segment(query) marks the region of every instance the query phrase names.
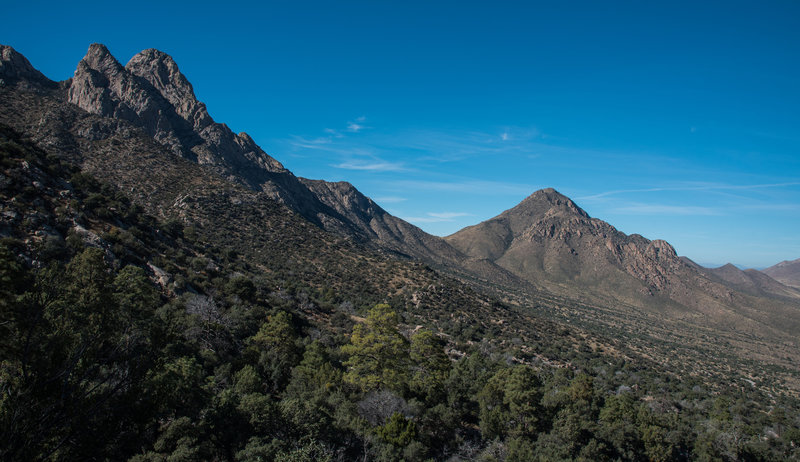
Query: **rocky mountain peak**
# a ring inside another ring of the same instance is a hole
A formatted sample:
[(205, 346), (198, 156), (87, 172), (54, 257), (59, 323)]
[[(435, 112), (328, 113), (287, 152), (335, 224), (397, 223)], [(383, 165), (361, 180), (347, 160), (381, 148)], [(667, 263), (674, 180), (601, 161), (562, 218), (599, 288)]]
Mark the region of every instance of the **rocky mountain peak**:
[[(167, 89), (171, 90), (172, 96), (184, 99), (196, 100), (192, 86), (187, 79), (180, 71), (177, 64), (171, 56), (157, 49), (148, 49), (140, 52), (133, 56), (125, 67), (128, 71), (145, 79), (149, 82), (157, 89), (162, 92)], [(171, 95), (164, 94), (165, 97), (174, 103), (173, 98), (168, 97)]]
[(287, 173), (286, 169), (277, 161), (262, 151), (249, 136), (236, 135), (224, 124), (215, 123), (208, 113), (204, 104), (195, 97), (192, 86), (169, 55), (156, 49), (144, 50), (132, 58), (124, 68), (102, 44), (92, 44), (68, 85), (68, 101), (89, 112), (103, 116), (126, 120), (142, 128), (157, 141), (179, 155), (204, 164), (211, 164), (223, 174), (238, 176), (255, 189), (269, 181), (269, 173)]
[(90, 44), (90, 47), (81, 62), (82, 63), (90, 68), (105, 74), (116, 74), (122, 72), (123, 68), (121, 64), (113, 57), (105, 45), (97, 43)]
[(159, 50), (153, 49), (147, 49), (135, 55), (125, 66), (126, 70), (150, 83), (175, 109), (178, 115), (190, 122), (195, 129), (202, 129), (214, 123), (213, 119), (209, 115), (204, 104), (197, 100), (192, 85), (180, 71), (177, 64), (171, 56)]
[(186, 123), (174, 116), (174, 111), (166, 100), (146, 82), (128, 72), (110, 53), (104, 45), (95, 43), (91, 45), (83, 59), (79, 62), (73, 77), (68, 83), (67, 100), (85, 110), (101, 116), (125, 120), (143, 129), (157, 141), (179, 155), (189, 157), (191, 143), (179, 135), (187, 133)]
[(4, 45), (0, 45), (0, 86), (9, 85), (14, 84), (21, 80), (39, 84), (52, 84), (52, 82), (32, 66), (30, 62), (25, 57), (10, 46)]

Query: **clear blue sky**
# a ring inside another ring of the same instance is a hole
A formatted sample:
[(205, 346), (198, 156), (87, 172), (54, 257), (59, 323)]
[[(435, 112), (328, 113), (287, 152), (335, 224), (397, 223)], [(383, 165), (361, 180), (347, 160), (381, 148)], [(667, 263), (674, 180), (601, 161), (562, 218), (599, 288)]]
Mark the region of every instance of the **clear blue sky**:
[(253, 5), (234, 2), (17, 2), (4, 4), (0, 43), (12, 45), (53, 80), (68, 79), (91, 42), (103, 42), (123, 64), (139, 50), (152, 47), (172, 54), (215, 119), (250, 135), (266, 150), (299, 176), (351, 182), (389, 211), (434, 234), (445, 235), (498, 214), (539, 188), (554, 187), (572, 198), (591, 215), (608, 221), (622, 231), (670, 241), (679, 253), (702, 263), (734, 263), (762, 268), (800, 254), (800, 2), (640, 2), (477, 2), (279, 1)]

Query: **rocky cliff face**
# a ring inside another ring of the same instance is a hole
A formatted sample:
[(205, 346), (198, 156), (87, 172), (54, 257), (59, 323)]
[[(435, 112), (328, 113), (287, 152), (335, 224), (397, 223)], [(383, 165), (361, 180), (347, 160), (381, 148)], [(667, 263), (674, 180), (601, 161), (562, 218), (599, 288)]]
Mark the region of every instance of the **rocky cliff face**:
[(247, 133), (234, 134), (226, 125), (214, 122), (208, 113), (205, 104), (197, 100), (191, 85), (184, 75), (180, 72), (176, 63), (169, 55), (154, 49), (148, 49), (137, 54), (126, 64), (126, 69), (132, 74), (148, 82), (170, 105), (175, 114), (181, 118), (202, 141), (193, 149), (200, 163), (215, 163), (223, 159), (239, 174), (250, 168), (276, 173), (289, 173), (281, 164), (258, 147)]
[(91, 113), (110, 118), (125, 120), (142, 128), (157, 141), (183, 157), (192, 157), (192, 148), (201, 142), (193, 134), (190, 126), (176, 114), (172, 106), (146, 82), (127, 71), (109, 52), (103, 45), (93, 44), (78, 65), (73, 77), (67, 84), (67, 101)]

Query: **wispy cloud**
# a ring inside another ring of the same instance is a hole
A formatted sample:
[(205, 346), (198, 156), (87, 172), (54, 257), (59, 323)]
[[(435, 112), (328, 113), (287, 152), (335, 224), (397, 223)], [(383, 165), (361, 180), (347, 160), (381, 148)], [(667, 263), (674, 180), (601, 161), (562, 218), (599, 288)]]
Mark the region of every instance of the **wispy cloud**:
[(693, 215), (708, 216), (723, 215), (720, 211), (708, 207), (690, 206), (658, 205), (660, 204), (639, 204), (615, 208), (611, 211), (621, 214), (642, 215)]
[(374, 200), (378, 203), (398, 203), (403, 202), (407, 200), (407, 198), (394, 196), (385, 196), (383, 197), (375, 197)]
[(461, 212), (428, 212), (424, 217), (401, 217), (405, 220), (412, 223), (430, 223), (453, 222), (455, 218), (468, 216), (472, 216), (472, 214)]
[(375, 171), (386, 172), (390, 171), (397, 172), (407, 171), (408, 169), (400, 162), (389, 162), (379, 161), (375, 162), (365, 161), (349, 161), (331, 165), (336, 168), (352, 170), (369, 171)]
[(321, 136), (292, 136), (288, 142), (295, 150), (313, 150), (329, 152), (340, 156), (340, 164), (350, 167), (350, 159), (367, 156), (397, 159), (398, 155), (403, 156), (403, 162), (424, 166), (431, 170), (444, 163), (457, 162), (472, 158), (501, 156), (505, 157), (518, 156), (525, 159), (543, 149), (542, 141), (544, 136), (535, 128), (506, 127), (500, 132), (457, 130), (428, 130), (412, 129), (391, 133), (369, 130), (366, 117), (362, 116), (348, 121), (343, 128), (325, 128)]
[(368, 127), (365, 126), (364, 123), (366, 121), (366, 117), (362, 116), (355, 119), (355, 121), (349, 121), (347, 124), (347, 132), (357, 133)]
[(401, 180), (388, 182), (386, 186), (402, 189), (410, 189), (426, 191), (453, 192), (460, 192), (485, 195), (505, 195), (509, 194), (518, 195), (529, 195), (539, 188), (529, 185), (501, 182), (465, 179), (449, 181)]
[(428, 215), (445, 220), (449, 220), (454, 218), (466, 216), (470, 216), (471, 214), (463, 212), (443, 212), (437, 213), (433, 212), (429, 212)]
[(346, 127), (341, 129), (333, 128), (324, 128), (323, 132), (325, 136), (313, 138), (292, 135), (290, 142), (293, 146), (310, 149), (314, 149), (321, 145), (330, 144), (335, 141), (346, 137), (346, 133), (358, 133), (365, 129), (370, 128), (365, 125), (366, 117), (360, 116), (353, 120), (347, 122)]
[(356, 133), (360, 131), (364, 128), (364, 126), (354, 122), (349, 122), (347, 126), (347, 130), (350, 132)]
[(509, 128), (502, 131), (499, 135), (495, 132), (458, 130), (414, 130), (401, 133), (388, 140), (391, 144), (402, 147), (408, 150), (419, 154), (419, 160), (440, 163), (457, 162), (471, 158), (487, 156), (502, 156), (527, 155), (531, 153), (541, 141), (541, 134), (536, 128)]
[(318, 149), (322, 146), (331, 144), (332, 142), (331, 137), (327, 137), (307, 138), (299, 136), (292, 136), (291, 144), (296, 147), (300, 147), (310, 149)]
[(338, 130), (330, 128), (325, 128), (323, 131), (327, 134), (331, 136), (331, 137), (340, 138), (344, 137), (344, 135)]
[(680, 186), (634, 189), (612, 190), (590, 195), (577, 198), (579, 200), (597, 200), (612, 196), (666, 191), (673, 192), (704, 191), (727, 191), (750, 190), (798, 186), (800, 182), (783, 182), (781, 183), (767, 183), (761, 184), (739, 185), (716, 183), (689, 184)]

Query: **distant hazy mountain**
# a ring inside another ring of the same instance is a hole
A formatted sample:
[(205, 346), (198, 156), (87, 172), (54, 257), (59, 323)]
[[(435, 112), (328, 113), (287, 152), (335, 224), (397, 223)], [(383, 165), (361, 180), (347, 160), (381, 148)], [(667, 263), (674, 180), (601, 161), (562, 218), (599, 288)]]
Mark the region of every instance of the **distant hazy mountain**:
[(772, 277), (772, 278), (785, 284), (796, 288), (800, 288), (800, 258), (792, 261), (784, 261), (766, 269), (762, 270), (762, 272)]
[(743, 270), (730, 263), (719, 267), (708, 269), (710, 273), (725, 281), (740, 291), (753, 295), (760, 296), (774, 296), (800, 299), (800, 290), (779, 281), (764, 272), (753, 269), (747, 269)]

